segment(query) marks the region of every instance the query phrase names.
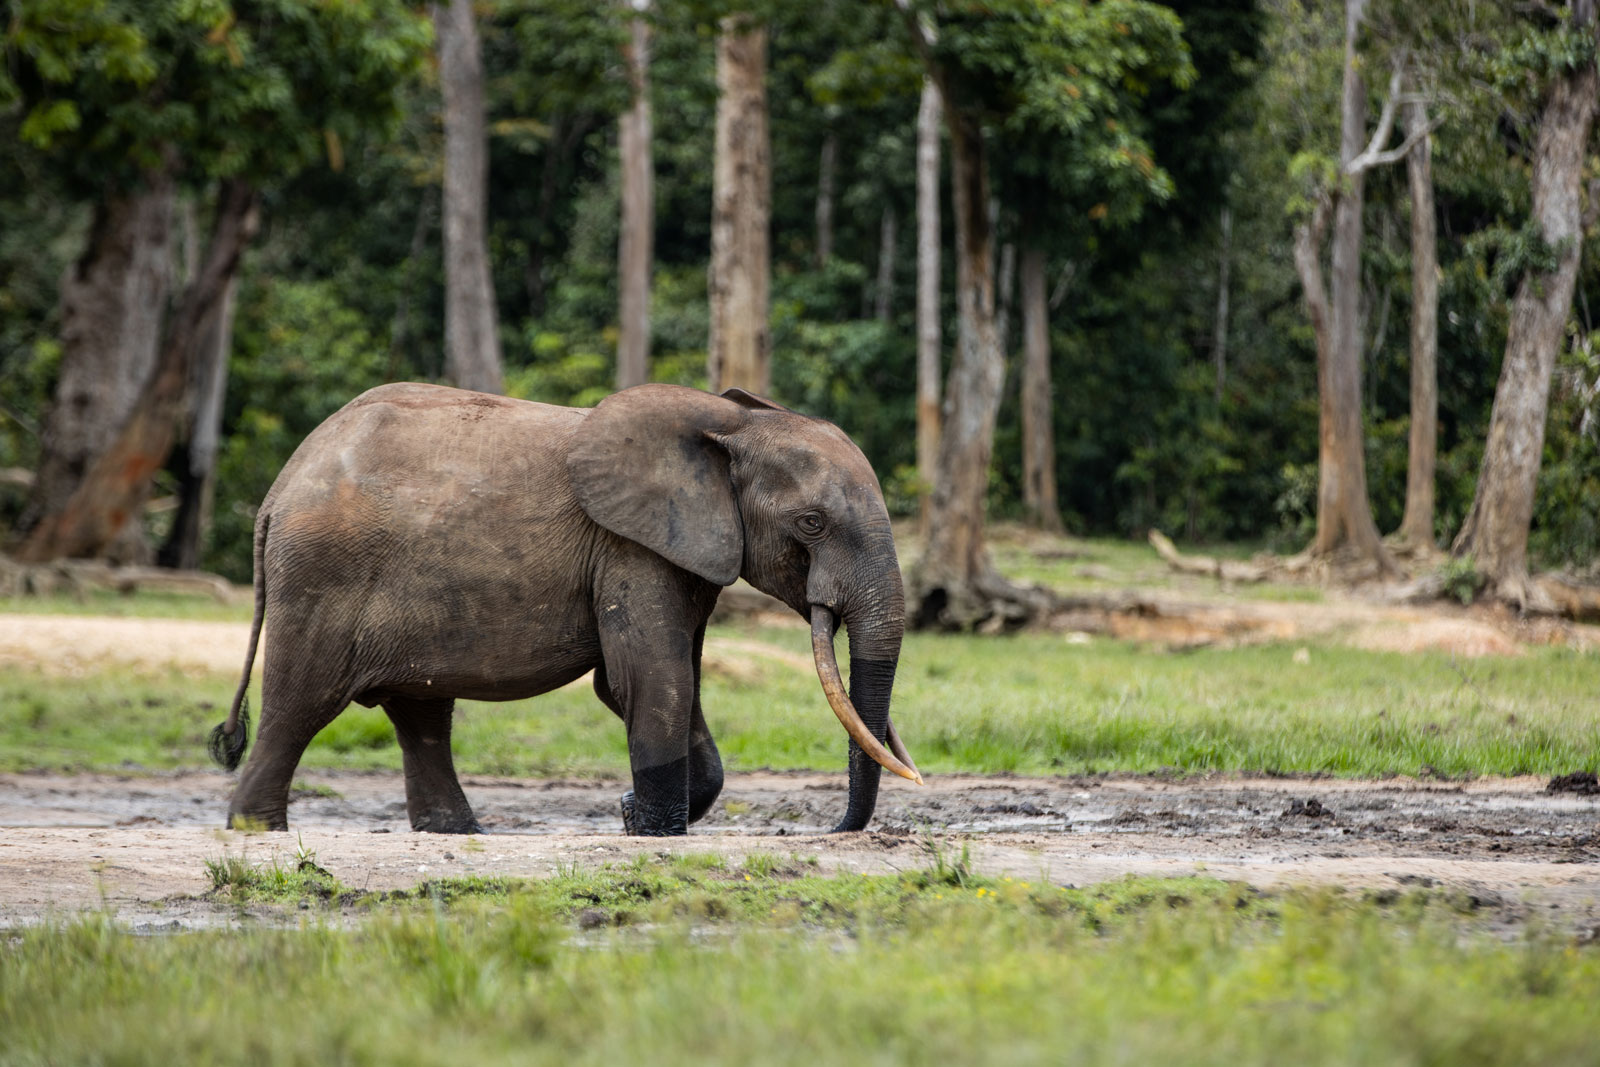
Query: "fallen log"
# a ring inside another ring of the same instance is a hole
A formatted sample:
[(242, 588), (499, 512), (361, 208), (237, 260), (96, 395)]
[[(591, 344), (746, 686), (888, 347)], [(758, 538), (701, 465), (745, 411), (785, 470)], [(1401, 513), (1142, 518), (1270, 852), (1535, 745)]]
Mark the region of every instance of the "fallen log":
[(0, 596), (12, 597), (53, 595), (59, 593), (80, 597), (92, 591), (112, 591), (126, 594), (141, 591), (209, 596), (221, 603), (232, 602), (236, 588), (226, 579), (213, 573), (140, 566), (113, 566), (98, 560), (59, 560), (41, 564), (28, 564), (0, 556)]
[(1180, 572), (1205, 575), (1227, 582), (1254, 583), (1264, 581), (1274, 572), (1271, 566), (1186, 554), (1179, 551), (1171, 540), (1158, 530), (1153, 528), (1148, 532), (1148, 541), (1154, 549), (1171, 568)]

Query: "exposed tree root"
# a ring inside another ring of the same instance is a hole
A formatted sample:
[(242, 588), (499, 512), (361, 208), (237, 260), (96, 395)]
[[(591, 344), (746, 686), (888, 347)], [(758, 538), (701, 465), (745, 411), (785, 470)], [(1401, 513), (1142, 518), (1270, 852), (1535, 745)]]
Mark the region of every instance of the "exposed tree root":
[(1255, 562), (1246, 563), (1203, 556), (1182, 554), (1176, 547), (1173, 542), (1158, 530), (1152, 528), (1148, 534), (1148, 541), (1158, 554), (1172, 569), (1185, 573), (1199, 574), (1214, 577), (1226, 582), (1257, 583), (1265, 580), (1272, 575), (1274, 569), (1272, 565)]
[(235, 594), (234, 588), (225, 578), (211, 573), (138, 566), (114, 567), (104, 562), (92, 560), (60, 560), (42, 564), (22, 563), (7, 557), (0, 557), (0, 596), (15, 597), (32, 595), (43, 596), (61, 593), (81, 597), (92, 591), (105, 590), (128, 593), (136, 590), (211, 596), (221, 603), (231, 602)]

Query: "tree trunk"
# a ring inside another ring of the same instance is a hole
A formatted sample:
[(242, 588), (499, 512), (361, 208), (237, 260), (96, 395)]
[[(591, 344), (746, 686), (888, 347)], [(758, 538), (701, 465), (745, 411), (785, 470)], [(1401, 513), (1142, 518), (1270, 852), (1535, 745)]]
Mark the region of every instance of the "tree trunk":
[(1224, 203), (1220, 212), (1220, 246), (1217, 296), (1213, 343), (1213, 356), (1215, 368), (1215, 399), (1220, 408), (1225, 388), (1229, 319), (1232, 227), (1232, 209)]
[[(996, 298), (996, 332), (998, 345), (1003, 362), (1006, 356), (1011, 350), (1010, 340), (1011, 310), (1013, 306), (1016, 276), (1016, 245), (1007, 241), (1000, 250)], [(991, 214), (991, 234), (998, 216), (998, 211)]]
[(824, 266), (833, 253), (833, 238), (834, 202), (838, 143), (836, 134), (831, 128), (825, 136), (819, 156), (818, 188), (815, 212), (816, 242), (816, 264), (819, 269)]
[[(1595, 117), (1600, 81), (1593, 58), (1552, 85), (1543, 108), (1532, 163), (1532, 213), (1557, 261), (1551, 272), (1529, 270), (1520, 282), (1513, 301), (1505, 352), (1474, 501), (1452, 549), (1455, 556), (1473, 558), (1490, 594), (1526, 606), (1537, 601), (1528, 573), (1526, 553), (1542, 450), (1552, 373), (1570, 311), (1582, 242), (1581, 179), (1587, 142)], [(1596, 16), (1592, 0), (1573, 5), (1574, 21), (1592, 32)]]
[(62, 278), (60, 303), (62, 355), (53, 402), (41, 429), (41, 456), (29, 499), (17, 526), (23, 536), (63, 508), (133, 409), (155, 363), (172, 276), (172, 229), (175, 199), (173, 177), (164, 170), (148, 174), (144, 190), (109, 197), (97, 207), (85, 252)]
[(1331, 296), (1326, 348), (1319, 343), (1318, 371), (1320, 406), (1319, 486), (1316, 536), (1312, 546), (1313, 556), (1343, 555), (1354, 561), (1372, 561), (1385, 570), (1392, 568), (1371, 514), (1366, 480), (1362, 418), (1361, 367), (1363, 349), (1360, 325), (1360, 266), (1364, 172), (1349, 167), (1362, 152), (1366, 138), (1366, 93), (1355, 44), (1366, 0), (1347, 0), (1344, 74), (1341, 101), (1341, 182), (1334, 206), (1331, 264)]
[(945, 416), (933, 488), (928, 544), (914, 572), (915, 606), (912, 615), (916, 625), (967, 628), (987, 621), (996, 609), (986, 588), (998, 581), (988, 556), (984, 536), (984, 514), (995, 423), (1004, 376), (1004, 364), (996, 328), (986, 152), (981, 125), (974, 117), (947, 105), (946, 115), (951, 141), (953, 203), (956, 225), (958, 344), (947, 387)]
[[(1411, 386), (1409, 452), (1405, 510), (1397, 539), (1413, 548), (1431, 550), (1434, 546), (1435, 478), (1437, 446), (1437, 328), (1438, 272), (1430, 138), (1425, 136), (1414, 145), (1406, 158), (1411, 206), (1412, 306), (1410, 330)], [(1408, 130), (1427, 126), (1426, 105), (1418, 100), (1406, 104), (1405, 120)]]
[(713, 392), (736, 386), (761, 395), (770, 391), (769, 276), (770, 271), (769, 228), (771, 193), (770, 152), (765, 84), (768, 31), (743, 16), (730, 16), (722, 20), (717, 53), (718, 106), (716, 120), (708, 356), (708, 375)]
[(224, 182), (219, 193), (216, 221), (203, 264), (174, 313), (153, 372), (145, 384), (132, 411), (106, 450), (95, 460), (78, 487), (61, 507), (43, 516), (15, 555), (23, 562), (37, 562), (66, 557), (92, 557), (102, 552), (139, 511), (156, 472), (164, 465), (172, 449), (190, 375), (190, 364), (207, 332), (222, 312), (225, 296), (238, 269), (243, 250), (257, 229), (256, 192), (248, 183), (235, 179)]
[(1053, 405), (1044, 250), (1030, 243), (1023, 252), (1021, 265), (1022, 311), (1024, 326), (1024, 365), (1022, 379), (1022, 437), (1024, 504), (1030, 523), (1053, 534), (1064, 532), (1057, 497), (1053, 427)]
[(893, 204), (886, 201), (880, 223), (880, 247), (875, 296), (875, 319), (886, 324), (891, 321), (896, 248), (898, 237), (897, 214)]
[(199, 350), (192, 359), (186, 404), (188, 411), (179, 428), (179, 444), (176, 451), (179, 505), (168, 537), (157, 558), (161, 566), (185, 570), (200, 569), (205, 540), (210, 528), (215, 489), (216, 460), (220, 449), (222, 414), (226, 390), (238, 278), (237, 274), (227, 280), (218, 313), (200, 340)]
[(939, 194), (941, 99), (937, 84), (930, 78), (924, 78), (917, 125), (917, 385), (916, 396), (917, 432), (917, 470), (921, 489), (920, 532), (926, 537), (930, 518), (931, 488), (937, 461), (940, 432), (941, 365), (940, 272), (941, 235)]
[(651, 275), (653, 263), (654, 199), (652, 141), (652, 117), (649, 82), (650, 45), (649, 24), (643, 16), (650, 0), (632, 0), (635, 13), (630, 26), (631, 39), (626, 56), (633, 103), (619, 118), (619, 149), (622, 185), (622, 199), (619, 244), (619, 329), (616, 384), (619, 390), (649, 381)]
[(486, 234), (487, 163), (482, 62), (472, 0), (449, 0), (434, 7), (445, 135), (443, 193), (445, 281), (446, 377), (461, 388), (497, 393), (502, 389), (501, 358), (493, 284), (489, 266)]

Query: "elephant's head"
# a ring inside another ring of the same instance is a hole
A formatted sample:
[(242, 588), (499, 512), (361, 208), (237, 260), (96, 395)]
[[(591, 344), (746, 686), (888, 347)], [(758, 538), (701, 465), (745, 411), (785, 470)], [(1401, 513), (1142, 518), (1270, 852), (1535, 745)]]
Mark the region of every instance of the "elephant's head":
[[(726, 586), (739, 577), (795, 609), (811, 623), (814, 657), (826, 698), (851, 737), (849, 809), (836, 830), (861, 830), (873, 814), (881, 766), (920, 783), (921, 779), (889, 719), (889, 703), (904, 628), (904, 598), (898, 561), (881, 489), (867, 459), (839, 428), (735, 389), (718, 396), (679, 386), (645, 384), (605, 398), (576, 432), (567, 464), (579, 501), (594, 521), (713, 583)], [(834, 632), (841, 623), (848, 629), (851, 665), (850, 694), (844, 690), (833, 648)]]

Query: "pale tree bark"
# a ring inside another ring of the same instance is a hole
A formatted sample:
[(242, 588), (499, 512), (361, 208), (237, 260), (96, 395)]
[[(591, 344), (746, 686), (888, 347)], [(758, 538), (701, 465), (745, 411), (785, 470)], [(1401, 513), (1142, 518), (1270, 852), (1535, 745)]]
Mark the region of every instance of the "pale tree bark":
[(815, 251), (817, 268), (823, 267), (832, 255), (834, 231), (834, 205), (836, 178), (838, 141), (836, 133), (830, 129), (826, 134), (820, 151), (818, 175), (818, 187), (815, 211), (816, 244)]
[(650, 0), (630, 0), (635, 14), (632, 20), (626, 58), (633, 103), (619, 118), (619, 147), (622, 193), (619, 245), (619, 330), (616, 385), (619, 390), (649, 381), (651, 276), (653, 264), (654, 193), (649, 65), (650, 29), (645, 15)]
[(1344, 169), (1335, 206), (1332, 232), (1329, 343), (1325, 353), (1319, 351), (1319, 486), (1316, 535), (1311, 549), (1319, 557), (1340, 553), (1389, 565), (1371, 512), (1366, 477), (1361, 399), (1362, 339), (1360, 327), (1360, 281), (1364, 170), (1351, 171), (1349, 166), (1362, 152), (1367, 135), (1366, 90), (1355, 45), (1366, 0), (1346, 0), (1346, 30), (1341, 107), (1340, 163)]
[(111, 196), (97, 206), (85, 252), (63, 275), (60, 300), (61, 334), (60, 371), (51, 406), (42, 424), (40, 462), (17, 530), (24, 535), (65, 506), (96, 458), (102, 454), (133, 409), (155, 363), (172, 277), (175, 186), (169, 171), (148, 173), (143, 189)]
[(1232, 229), (1232, 215), (1230, 206), (1224, 204), (1220, 211), (1220, 243), (1217, 296), (1213, 340), (1213, 357), (1215, 369), (1215, 398), (1217, 405), (1221, 405), (1225, 388), (1229, 322)]
[(497, 393), (502, 390), (502, 367), (495, 300), (487, 248), (487, 142), (484, 118), (484, 92), (481, 53), (472, 0), (451, 0), (434, 6), (445, 139), (443, 175), (443, 217), (446, 296), (445, 306), (446, 378), (461, 388)]
[[(917, 467), (920, 484), (931, 488), (937, 458), (940, 433), (941, 350), (940, 287), (941, 238), (939, 194), (941, 99), (937, 85), (931, 78), (924, 78), (917, 124), (917, 308), (917, 380), (916, 399), (917, 429)], [(926, 536), (930, 513), (931, 495), (925, 487), (920, 497), (920, 531)]]
[(85, 474), (79, 486), (60, 507), (43, 516), (15, 554), (22, 562), (39, 562), (66, 557), (92, 557), (103, 553), (130, 521), (137, 519), (153, 478), (171, 453), (189, 382), (191, 364), (222, 311), (226, 295), (257, 224), (256, 195), (251, 184), (237, 179), (224, 182), (219, 193), (215, 224), (202, 265), (172, 315), (154, 367), (127, 419)]
[[(1406, 155), (1411, 212), (1412, 306), (1410, 329), (1411, 386), (1408, 467), (1405, 511), (1396, 539), (1410, 548), (1427, 551), (1434, 549), (1435, 480), (1437, 456), (1437, 325), (1438, 279), (1436, 229), (1431, 162), (1431, 138), (1423, 136)], [(1408, 130), (1427, 127), (1426, 104), (1419, 99), (1405, 104), (1405, 122)]]
[(888, 323), (891, 318), (896, 249), (898, 238), (898, 223), (897, 214), (893, 204), (886, 201), (880, 223), (880, 248), (876, 282), (874, 314), (878, 321)]
[(1049, 532), (1061, 534), (1063, 530), (1057, 495), (1053, 425), (1053, 402), (1045, 256), (1042, 247), (1029, 243), (1022, 254), (1021, 273), (1024, 361), (1022, 380), (1022, 437), (1024, 504), (1030, 523)]
[(157, 557), (160, 565), (185, 570), (198, 569), (211, 522), (216, 480), (216, 462), (220, 450), (222, 414), (226, 390), (238, 281), (237, 273), (227, 280), (217, 314), (199, 340), (199, 347), (192, 360), (185, 414), (178, 428), (177, 466), (179, 503), (168, 538)]
[(710, 327), (708, 343), (708, 375), (713, 392), (736, 386), (762, 395), (769, 391), (771, 378), (769, 321), (771, 172), (766, 92), (767, 30), (744, 16), (729, 16), (722, 21), (717, 48), (718, 97), (713, 184), (712, 254), (710, 268)]
[[(1530, 270), (1519, 283), (1512, 305), (1507, 341), (1474, 501), (1452, 550), (1456, 557), (1471, 557), (1486, 583), (1486, 592), (1524, 607), (1544, 607), (1528, 575), (1527, 545), (1544, 436), (1551, 379), (1570, 311), (1582, 244), (1582, 177), (1586, 148), (1596, 113), (1600, 79), (1593, 58), (1550, 85), (1543, 107), (1532, 160), (1532, 215), (1556, 260), (1552, 271)], [(1581, 0), (1571, 6), (1573, 21), (1592, 34), (1596, 23), (1595, 0)]]

